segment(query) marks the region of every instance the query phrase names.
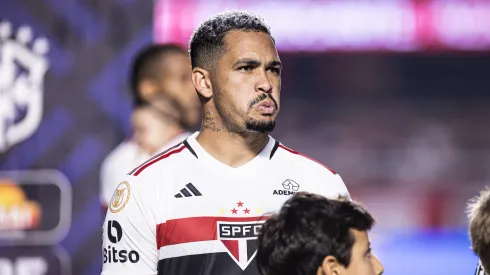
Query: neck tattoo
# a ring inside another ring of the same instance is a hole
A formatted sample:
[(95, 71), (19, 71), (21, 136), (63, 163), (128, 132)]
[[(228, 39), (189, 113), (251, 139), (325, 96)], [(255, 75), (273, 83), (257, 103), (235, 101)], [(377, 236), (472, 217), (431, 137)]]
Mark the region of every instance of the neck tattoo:
[(202, 130), (208, 130), (212, 132), (221, 132), (222, 130), (217, 126), (212, 114), (210, 113), (212, 112), (207, 111), (204, 116), (203, 124), (202, 126)]

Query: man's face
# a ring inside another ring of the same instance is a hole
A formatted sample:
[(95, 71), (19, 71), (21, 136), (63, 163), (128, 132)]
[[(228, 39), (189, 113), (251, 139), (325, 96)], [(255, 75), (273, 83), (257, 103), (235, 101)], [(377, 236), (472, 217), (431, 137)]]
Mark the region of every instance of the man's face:
[(171, 53), (163, 57), (162, 62), (163, 62), (162, 67), (164, 68), (158, 81), (159, 89), (177, 105), (183, 126), (187, 128), (192, 128), (196, 126), (200, 119), (201, 110), (198, 98), (191, 80), (191, 64), (187, 56), (182, 53)]
[(213, 99), (220, 117), (231, 130), (236, 131), (270, 132), (274, 129), (276, 117), (279, 111), (280, 104), (281, 72), (281, 63), (274, 44), (270, 36), (266, 33), (258, 32), (231, 31), (225, 37), (226, 52), (222, 55), (212, 73), (213, 85)]
[(378, 275), (382, 273), (384, 269), (381, 263), (377, 257), (372, 254), (371, 250), (368, 236), (366, 232), (360, 231), (353, 229), (351, 231), (355, 238), (355, 242), (352, 248), (351, 255), (351, 260), (348, 268), (342, 268), (341, 275)]

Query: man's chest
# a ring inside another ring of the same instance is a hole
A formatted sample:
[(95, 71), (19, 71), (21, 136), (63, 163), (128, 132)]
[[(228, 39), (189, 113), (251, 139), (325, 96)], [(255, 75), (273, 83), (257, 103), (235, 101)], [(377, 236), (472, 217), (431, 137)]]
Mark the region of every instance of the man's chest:
[[(260, 229), (267, 218), (278, 211), (287, 199), (299, 191), (307, 191), (314, 192), (317, 185), (312, 183), (308, 177), (290, 169), (275, 169), (269, 168), (245, 173), (219, 173), (194, 169), (190, 169), (184, 173), (176, 173), (170, 179), (165, 181), (165, 187), (166, 199), (162, 199), (162, 220), (164, 224), (159, 232), (159, 238), (164, 246), (159, 257), (172, 259), (178, 265), (182, 264), (183, 257), (187, 258), (204, 257), (209, 260), (215, 257), (224, 257), (224, 262), (219, 262), (227, 268), (232, 269), (248, 270), (257, 248), (257, 239)], [(233, 274), (228, 270), (226, 274)]]
[(169, 214), (173, 217), (206, 216), (253, 217), (262, 215), (279, 210), (283, 203), (298, 191), (318, 192), (317, 187), (309, 178), (296, 171), (260, 171), (248, 173), (203, 173), (203, 171), (192, 173), (179, 174), (173, 177), (171, 181), (166, 183), (166, 192), (172, 195), (168, 199), (166, 209), (173, 209)]

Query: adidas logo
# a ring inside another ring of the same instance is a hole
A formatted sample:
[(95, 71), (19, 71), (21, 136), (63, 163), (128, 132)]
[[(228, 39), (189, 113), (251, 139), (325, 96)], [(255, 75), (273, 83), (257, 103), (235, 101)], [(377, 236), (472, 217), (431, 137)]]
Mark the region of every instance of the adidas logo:
[(188, 197), (195, 196), (202, 196), (202, 195), (199, 191), (192, 183), (189, 183), (185, 185), (187, 187), (180, 190), (180, 193), (175, 194), (175, 197), (178, 198)]

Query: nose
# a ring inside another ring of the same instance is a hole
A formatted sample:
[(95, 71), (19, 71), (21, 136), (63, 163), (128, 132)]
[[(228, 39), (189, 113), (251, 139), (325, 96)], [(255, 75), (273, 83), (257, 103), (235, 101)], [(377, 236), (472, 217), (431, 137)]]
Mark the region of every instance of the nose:
[(260, 70), (260, 72), (258, 76), (257, 75), (258, 79), (256, 85), (256, 91), (259, 91), (265, 93), (271, 93), (273, 88), (272, 84), (265, 70)]
[(374, 254), (372, 258), (373, 262), (373, 265), (375, 272), (376, 275), (380, 275), (383, 274), (384, 270), (384, 267), (379, 259), (378, 259)]

